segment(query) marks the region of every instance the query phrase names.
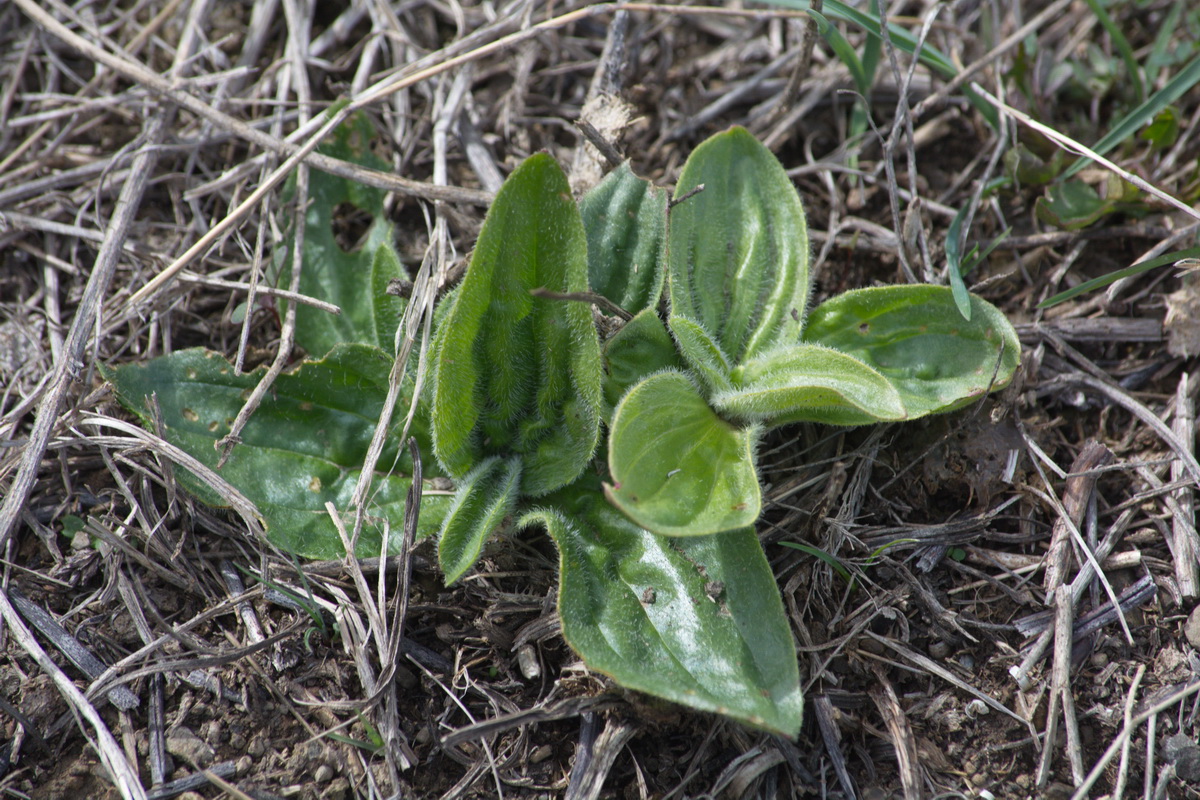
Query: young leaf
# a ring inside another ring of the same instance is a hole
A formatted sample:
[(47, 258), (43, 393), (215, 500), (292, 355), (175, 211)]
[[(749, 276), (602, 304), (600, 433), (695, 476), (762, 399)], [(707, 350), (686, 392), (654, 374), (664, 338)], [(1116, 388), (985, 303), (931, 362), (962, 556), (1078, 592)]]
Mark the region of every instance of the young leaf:
[(434, 450), (440, 463), (454, 477), (464, 477), (485, 455), (522, 456), (522, 494), (538, 496), (568, 484), (581, 474), (596, 447), (600, 425), (601, 373), (599, 342), (587, 304), (534, 297), (529, 292), (539, 287), (562, 293), (587, 291), (586, 236), (564, 174), (550, 155), (538, 154), (527, 159), (505, 182), (489, 211), (465, 277), (437, 333), (432, 377)]
[(807, 421), (841, 425), (858, 425), (905, 419), (906, 411), (898, 392), (886, 377), (852, 356), (820, 345), (800, 344), (778, 350), (750, 362), (735, 372), (735, 388), (713, 394), (711, 401), (714, 408), (725, 415), (774, 426), (790, 422)]
[(709, 392), (725, 390), (730, 387), (729, 381), (732, 368), (727, 357), (719, 345), (700, 324), (686, 317), (673, 315), (668, 318), (668, 325), (674, 337), (680, 354), (696, 374), (701, 378)]
[(683, 369), (684, 365), (666, 328), (653, 308), (647, 308), (640, 312), (604, 344), (604, 362), (605, 366), (604, 389), (605, 402), (609, 412), (605, 418), (611, 418), (611, 412), (630, 387), (649, 375), (667, 369)]
[(439, 562), (448, 585), (453, 584), (475, 564), (487, 538), (515, 508), (520, 481), (521, 463), (519, 458), (488, 457), (460, 481), (445, 516), (439, 536)]
[(789, 177), (771, 152), (743, 128), (733, 128), (702, 143), (689, 157), (680, 176), (675, 195), (678, 200), (703, 184), (704, 188), (672, 208), (668, 229), (668, 289), (672, 315), (690, 318), (709, 332), (732, 363), (741, 363), (782, 343), (795, 343), (800, 338), (809, 287), (807, 231), (800, 199)]
[(627, 161), (608, 175), (603, 181), (584, 196), (580, 203), (580, 211), (587, 234), (588, 271), (590, 288), (633, 314), (657, 304), (663, 285), (663, 258), (667, 213), (667, 192), (634, 174)]
[(618, 405), (610, 428), (609, 467), (614, 484), (605, 486), (605, 494), (611, 502), (637, 524), (656, 533), (673, 536), (696, 536), (726, 531), (752, 524), (761, 511), (761, 496), (754, 465), (753, 448), (754, 431), (735, 427), (716, 416), (685, 374), (665, 371), (647, 378), (630, 390)]
[[(345, 555), (341, 539), (323, 504), (331, 500), (340, 509), (347, 509), (386, 396), (391, 360), (380, 350), (362, 345), (338, 345), (321, 361), (305, 363), (293, 373), (281, 375), (244, 430), (239, 444), (219, 473), (256, 505), (266, 522), (269, 539), (280, 548), (305, 557), (327, 559)], [(221, 355), (195, 348), (141, 363), (101, 369), (105, 378), (113, 383), (123, 404), (153, 430), (159, 427), (145, 399), (156, 394), (162, 433), (166, 439), (215, 470), (219, 454), (213, 443), (227, 434), (248, 393), (260, 380), (263, 369), (239, 376)], [(358, 556), (379, 555), (383, 526), (374, 520), (385, 517), (390, 523), (389, 553), (400, 545), (409, 478), (391, 472), (376, 475), (368, 520), (358, 544)], [(436, 532), (449, 499), (426, 491), (421, 507), (419, 535)], [(210, 505), (221, 505), (220, 496), (189, 472), (180, 468), (176, 477), (185, 488)], [(391, 441), (378, 463), (411, 469), (398, 441)], [(419, 421), (413, 435), (427, 437)]]
[(1011, 380), (1020, 359), (1020, 343), (1012, 326), (997, 308), (973, 294), (971, 321), (964, 320), (955, 305), (950, 288), (925, 285), (906, 285), (863, 289), (847, 292), (823, 303), (811, 312), (805, 334), (806, 340), (831, 347), (858, 358), (887, 377), (897, 389), (910, 419), (965, 406), (986, 392), (1003, 387)]
[[(296, 342), (313, 357), (320, 357), (340, 342), (360, 342), (392, 352), (396, 327), (404, 308), (404, 300), (385, 292), (390, 280), (408, 277), (394, 247), (394, 228), (384, 212), (385, 191), (316, 170), (310, 170), (300, 292), (338, 305), (343, 310), (339, 316), (303, 303), (297, 307)], [(329, 141), (318, 149), (324, 154), (377, 169), (390, 170), (392, 166), (372, 152), (370, 143), (377, 135), (368, 115), (358, 113), (336, 129)], [(334, 226), (344, 224), (362, 217), (366, 233), (360, 243), (337, 238)], [(279, 252), (284, 269), (277, 283), (288, 286), (293, 240), (286, 254)], [(294, 201), (294, 180), (285, 191), (285, 198)]]
[(752, 527), (710, 536), (666, 540), (640, 528), (604, 503), (597, 492), (570, 487), (555, 497), (555, 507), (529, 512), (518, 524), (544, 526), (559, 547), (560, 565), (558, 609), (564, 638), (591, 669), (609, 675), (621, 685), (696, 709), (728, 715), (745, 723), (791, 737), (797, 734), (802, 719), (802, 701), (794, 643), (775, 579)]

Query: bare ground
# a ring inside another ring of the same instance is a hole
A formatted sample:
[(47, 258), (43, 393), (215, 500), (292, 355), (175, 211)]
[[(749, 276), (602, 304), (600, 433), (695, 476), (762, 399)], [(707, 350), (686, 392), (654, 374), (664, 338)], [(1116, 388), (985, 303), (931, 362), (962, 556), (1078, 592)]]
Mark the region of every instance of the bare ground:
[[(206, 1), (75, 5), (15, 0), (0, 10), (0, 534), (6, 595), (0, 675), (5, 794), (21, 798), (133, 797), (193, 790), (206, 797), (1076, 797), (1200, 797), (1200, 630), (1194, 509), (1195, 282), (1168, 266), (1040, 312), (1038, 302), (1082, 281), (1195, 242), (1196, 219), (1151, 196), (1076, 233), (1045, 226), (1032, 212), (1041, 188), (1013, 183), (982, 196), (969, 240), (986, 243), (1009, 226), (1013, 232), (970, 278), (1021, 327), (1024, 365), (1015, 384), (966, 411), (909, 425), (850, 431), (796, 426), (765, 442), (761, 456), (771, 502), (760, 529), (792, 619), (807, 693), (807, 723), (795, 743), (624, 692), (584, 668), (556, 634), (553, 548), (545, 540), (505, 540), (490, 547), (476, 575), (447, 591), (425, 543), (412, 554), (403, 651), (383, 692), (370, 690), (386, 664), (364, 646), (375, 620), (353, 577), (375, 584), (381, 565), (303, 564), (311, 591), (337, 609), (342, 638), (222, 567), (227, 561), (292, 581), (296, 568), (249, 534), (238, 518), (177, 493), (166, 454), (129, 422), (94, 369), (200, 344), (233, 356), (242, 330), (234, 314), (252, 270), (269, 260), (278, 189), (237, 210), (289, 153), (279, 142), (340, 95), (360, 100), (386, 133), (376, 145), (398, 175), (390, 201), (406, 262), (418, 265), (431, 242), (425, 214), (444, 216), (457, 254), (468, 254), (496, 179), (533, 151), (546, 148), (581, 177), (579, 118), (588, 94), (606, 88), (631, 104), (633, 120), (613, 138), (641, 174), (670, 186), (690, 148), (709, 134), (738, 123), (760, 135), (793, 173), (808, 210), (817, 298), (874, 282), (945, 281), (944, 244), (951, 219), (994, 177), (1017, 139), (1048, 155), (1047, 141), (1007, 117), (999, 135), (957, 91), (888, 47), (868, 104), (874, 130), (850, 140), (851, 76), (795, 13), (632, 6), (620, 39), (611, 8), (539, 3), (469, 6), (426, 0), (341, 4)], [(1085, 4), (1002, 4), (893, 7), (897, 20), (970, 69), (980, 85), (1065, 135), (1094, 142), (1128, 101), (1128, 81), (1097, 68), (1120, 60)], [(1189, 205), (1197, 199), (1196, 90), (1176, 101), (1182, 133), (1163, 150), (1135, 140), (1109, 154), (1122, 166)], [(112, 672), (98, 685), (49, 644), (12, 626), (19, 597), (51, 614)], [(1173, 4), (1151, 1), (1112, 11), (1139, 54), (1146, 53)], [(249, 359), (272, 360), (280, 342), (279, 320), (268, 303), (249, 316)], [(823, 549), (855, 574), (850, 585), (826, 562), (780, 544), (791, 540)], [(383, 565), (387, 615), (396, 608), (401, 558)], [(1197, 45), (1186, 13), (1171, 44), (1180, 54)], [(133, 693), (136, 707), (107, 692), (115, 684)], [(1095, 581), (1082, 541), (1104, 567)]]

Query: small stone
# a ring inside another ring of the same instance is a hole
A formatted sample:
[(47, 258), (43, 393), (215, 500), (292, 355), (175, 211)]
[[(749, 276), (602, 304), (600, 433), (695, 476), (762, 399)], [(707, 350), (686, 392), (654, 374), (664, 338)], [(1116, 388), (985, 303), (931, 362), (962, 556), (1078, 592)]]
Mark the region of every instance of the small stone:
[(1188, 642), (1196, 649), (1200, 651), (1200, 605), (1197, 605), (1190, 614), (1185, 624), (1184, 629), (1185, 636)]
[(214, 761), (215, 753), (213, 749), (190, 729), (185, 727), (179, 727), (169, 731), (166, 737), (166, 749), (172, 755), (198, 768), (206, 768)]
[(1176, 775), (1182, 780), (1189, 783), (1200, 782), (1200, 746), (1187, 734), (1180, 733), (1169, 737), (1164, 743), (1163, 748), (1165, 759), (1174, 764)]
[(251, 756), (257, 758), (262, 756), (266, 751), (266, 746), (262, 736), (256, 736), (251, 739), (246, 752)]
[(333, 768), (325, 764), (321, 764), (315, 771), (313, 776), (315, 781), (322, 784), (330, 781), (335, 775)]
[(1093, 667), (1099, 669), (1103, 669), (1109, 662), (1109, 656), (1103, 652), (1095, 652), (1090, 658), (1090, 662)]
[(950, 652), (950, 646), (945, 642), (940, 640), (932, 643), (928, 649), (929, 655), (933, 658), (941, 660), (946, 658)]
[(530, 763), (538, 764), (550, 758), (553, 754), (553, 748), (549, 745), (540, 745), (534, 749), (530, 756)]

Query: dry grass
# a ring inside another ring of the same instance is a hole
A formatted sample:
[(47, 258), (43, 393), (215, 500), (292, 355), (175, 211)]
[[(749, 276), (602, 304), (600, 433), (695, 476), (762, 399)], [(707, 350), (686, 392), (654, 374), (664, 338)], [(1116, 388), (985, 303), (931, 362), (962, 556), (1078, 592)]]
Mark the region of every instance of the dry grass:
[[(295, 1), (157, 0), (113, 5), (13, 0), (0, 7), (0, 523), (4, 587), (0, 706), (9, 761), (0, 785), (11, 797), (165, 797), (188, 790), (210, 797), (986, 797), (1087, 796), (1200, 797), (1200, 673), (1193, 403), (1187, 312), (1164, 339), (1164, 309), (1194, 303), (1195, 283), (1159, 269), (1043, 313), (1035, 304), (1068, 285), (1195, 242), (1196, 212), (1158, 200), (1074, 234), (1043, 227), (1031, 213), (1039, 189), (1019, 186), (977, 197), (1027, 126), (988, 127), (959, 92), (887, 47), (870, 106), (875, 135), (847, 140), (850, 76), (793, 12), (631, 5), (618, 39), (613, 7), (525, 2), (467, 7), (435, 0), (305, 5)], [(520, 158), (546, 148), (585, 182), (591, 153), (575, 125), (590, 94), (610, 92), (630, 102), (636, 119), (615, 140), (640, 173), (668, 185), (697, 141), (733, 123), (749, 126), (791, 168), (808, 208), (819, 297), (876, 281), (945, 280), (944, 237), (956, 210), (977, 201), (972, 238), (986, 241), (1010, 225), (1014, 233), (972, 279), (1021, 326), (1025, 365), (1013, 387), (966, 412), (916, 425), (849, 431), (799, 427), (765, 444), (762, 456), (771, 504), (761, 528), (799, 643), (810, 717), (797, 743), (624, 694), (580, 665), (556, 634), (553, 552), (544, 540), (506, 541), (489, 549), (479, 572), (446, 591), (424, 547), (386, 562), (295, 565), (260, 540), (252, 509), (213, 511), (177, 491), (171, 474), (180, 457), (121, 411), (94, 368), (200, 345), (253, 362), (289, 360), (291, 333), (261, 293), (243, 327), (233, 315), (271, 258), (281, 181), (301, 162), (385, 186), (409, 266), (438, 251), (441, 276), (471, 247), (490, 193)], [(1092, 142), (1111, 120), (1118, 90), (1079, 97), (1051, 66), (1085, 61), (1088, 49), (1118, 59), (1084, 3), (1048, 6), (908, 4), (900, 21), (952, 56), (981, 87), (1064, 135)], [(1198, 94), (1180, 98), (1181, 139), (1161, 153), (1135, 143), (1109, 157), (1165, 195), (1195, 198)], [(394, 172), (368, 174), (314, 154), (327, 108), (339, 96), (376, 118)], [(1147, 48), (1171, 3), (1114, 9), (1135, 47)], [(45, 609), (98, 663), (67, 662), (30, 609)], [(308, 594), (325, 610), (322, 626), (232, 565)], [(841, 559), (857, 576), (849, 587), (828, 564), (777, 543), (803, 541)], [(385, 743), (376, 753), (337, 736)], [(1029, 66), (1022, 92), (1013, 68)]]

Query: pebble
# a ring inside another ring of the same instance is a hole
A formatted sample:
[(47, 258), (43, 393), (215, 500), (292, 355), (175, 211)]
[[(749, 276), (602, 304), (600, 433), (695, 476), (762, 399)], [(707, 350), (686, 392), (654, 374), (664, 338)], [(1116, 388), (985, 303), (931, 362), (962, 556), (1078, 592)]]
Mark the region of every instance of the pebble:
[(1181, 733), (1169, 737), (1164, 743), (1163, 748), (1166, 759), (1174, 764), (1176, 775), (1182, 780), (1189, 783), (1200, 782), (1200, 746), (1189, 735)]
[(322, 764), (315, 770), (313, 778), (316, 782), (321, 784), (329, 782), (334, 776), (334, 770), (328, 765)]
[(214, 749), (187, 727), (179, 727), (169, 731), (166, 737), (166, 749), (172, 755), (188, 763), (200, 768), (205, 768), (213, 762), (215, 755)]
[(1197, 605), (1192, 611), (1187, 620), (1184, 627), (1185, 638), (1195, 649), (1200, 650), (1200, 605)]

